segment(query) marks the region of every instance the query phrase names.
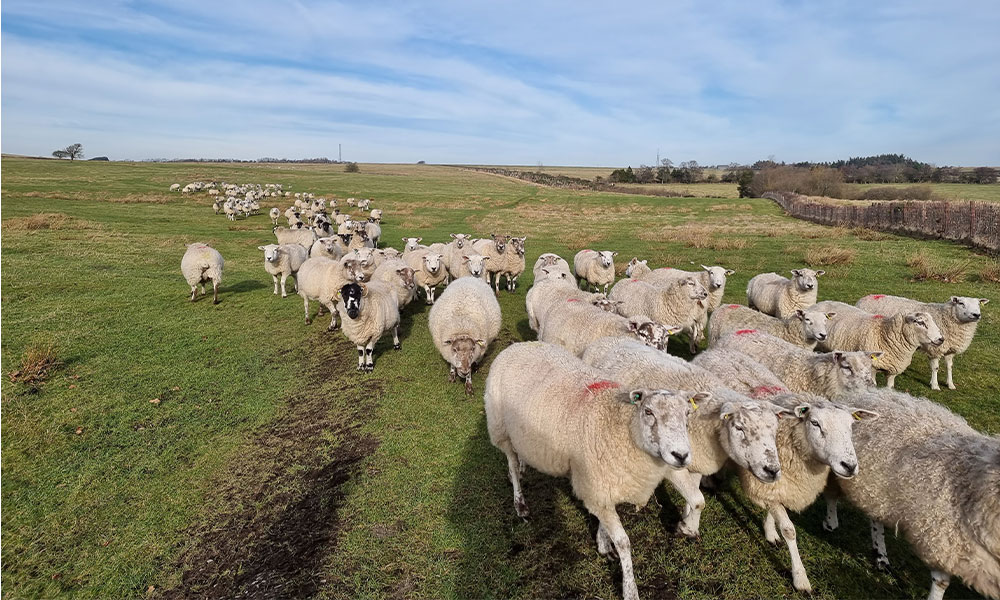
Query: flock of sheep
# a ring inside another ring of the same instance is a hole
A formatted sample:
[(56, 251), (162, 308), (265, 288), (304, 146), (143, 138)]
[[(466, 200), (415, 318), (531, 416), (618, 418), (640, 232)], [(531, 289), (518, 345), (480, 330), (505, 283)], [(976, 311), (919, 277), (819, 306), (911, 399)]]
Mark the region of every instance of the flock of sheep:
[[(700, 489), (702, 478), (732, 467), (749, 499), (766, 510), (764, 537), (771, 543), (785, 542), (791, 558), (794, 588), (811, 591), (788, 510), (801, 512), (824, 493), (827, 503), (826, 530), (838, 528), (837, 500), (843, 496), (869, 516), (877, 566), (887, 567), (883, 524), (901, 531), (931, 570), (930, 600), (941, 599), (953, 574), (989, 597), (1000, 598), (1000, 439), (973, 430), (964, 419), (934, 402), (890, 389), (918, 350), (931, 358), (931, 388), (938, 389), (938, 362), (944, 357), (947, 387), (954, 389), (952, 361), (971, 344), (986, 299), (955, 296), (940, 304), (878, 294), (866, 296), (853, 304), (817, 300), (819, 270), (794, 269), (788, 278), (769, 272), (750, 279), (746, 306), (721, 303), (730, 269), (707, 265), (698, 271), (651, 267), (634, 257), (616, 284), (614, 252), (585, 249), (568, 261), (553, 253), (542, 254), (533, 265), (534, 282), (525, 299), (528, 322), (539, 341), (512, 344), (498, 353), (489, 369), (484, 394), (489, 439), (506, 455), (517, 515), (529, 516), (520, 480), (526, 466), (571, 480), (573, 492), (599, 521), (596, 542), (601, 555), (616, 554), (621, 564), (624, 598), (637, 599), (629, 539), (615, 511), (618, 503), (645, 504), (662, 480), (674, 487), (686, 501), (678, 532), (697, 537), (706, 500)], [(332, 331), (340, 314), (343, 332), (358, 348), (358, 370), (372, 370), (374, 344), (391, 330), (398, 350), (400, 310), (423, 290), (433, 342), (448, 365), (450, 381), (462, 380), (471, 395), (473, 373), (501, 329), (500, 286), (513, 293), (525, 266), (525, 238), (496, 235), (483, 239), (452, 233), (450, 242), (423, 245), (420, 237), (405, 237), (402, 251), (378, 247), (382, 214), (377, 208), (361, 218), (344, 215), (331, 203), (305, 195), (283, 213), (289, 226), (277, 226), (281, 211), (270, 211), (278, 244), (263, 246), (266, 270), (284, 297), (286, 277), (293, 276), (309, 324), (311, 299), (330, 311)], [(212, 281), (216, 302), (223, 258), (205, 244), (192, 244), (181, 264), (195, 299), (197, 286)], [(666, 353), (668, 337), (686, 335), (695, 358), (686, 361)], [(887, 374), (887, 388), (875, 388), (875, 371)]]

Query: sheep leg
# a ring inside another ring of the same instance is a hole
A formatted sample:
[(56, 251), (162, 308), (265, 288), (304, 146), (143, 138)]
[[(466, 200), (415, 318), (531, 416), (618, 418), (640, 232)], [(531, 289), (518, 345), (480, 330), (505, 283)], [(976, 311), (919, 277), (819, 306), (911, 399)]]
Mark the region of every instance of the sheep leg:
[(894, 382), (896, 375), (894, 374), (887, 374), (887, 378), (886, 387), (892, 389), (890, 388), (894, 388)]
[(929, 360), (929, 365), (931, 373), (930, 384), (930, 388), (933, 390), (940, 390), (938, 379), (938, 375), (940, 362), (940, 359), (932, 356)]
[(596, 541), (599, 555), (607, 557), (614, 552), (613, 544), (609, 535), (601, 523), (599, 525), (596, 536)]
[(615, 508), (611, 507), (603, 507), (594, 513), (598, 518), (613, 543), (614, 548), (619, 557), (622, 573), (622, 587), (624, 600), (639, 600), (638, 592), (634, 576), (632, 560), (630, 539), (621, 524)]
[(472, 384), (472, 377), (471, 372), (466, 376), (465, 383), (465, 390), (466, 394), (471, 396), (474, 392)]
[(190, 301), (193, 302), (196, 300), (197, 289), (197, 285), (192, 285), (191, 288), (191, 296)]
[(399, 339), (399, 327), (397, 323), (393, 330), (393, 348), (396, 350), (401, 350), (401, 345)]
[(826, 516), (823, 522), (823, 526), (824, 530), (831, 532), (835, 530), (839, 527), (838, 508), (838, 498), (835, 494), (831, 492), (829, 487), (824, 492), (827, 505), (827, 511)]
[(433, 299), (429, 286), (425, 285), (424, 284), (425, 298), (425, 302), (428, 306), (433, 304)]
[[(272, 274), (273, 286), (274, 286), (273, 291), (273, 295), (277, 295), (278, 293), (278, 287), (279, 285), (277, 276)], [(282, 287), (283, 289), (283, 284)]]
[(311, 324), (312, 321), (310, 317), (309, 310), (309, 301), (308, 297), (303, 296), (304, 302), (305, 324), (307, 325)]
[(452, 383), (456, 382), (457, 378), (457, 371), (456, 369), (453, 365), (450, 369), (449, 374), (449, 382)]
[(373, 349), (376, 340), (372, 340), (365, 348), (365, 359), (366, 363), (365, 368), (367, 371), (372, 372), (374, 368), (373, 353)]
[(764, 530), (765, 540), (773, 545), (777, 545), (781, 539), (777, 531), (775, 524), (775, 520), (772, 514), (769, 512), (765, 515)]
[(286, 282), (288, 277), (288, 273), (282, 273), (280, 284), (281, 290), (281, 294), (282, 298), (287, 297), (286, 286)]
[(883, 524), (871, 519), (871, 533), (873, 550), (875, 554), (875, 564), (878, 569), (882, 571), (888, 570), (890, 565), (886, 549)]
[(525, 519), (529, 516), (529, 510), (522, 492), (520, 480), (521, 468), (519, 458), (508, 440), (501, 443), (501, 449), (507, 457), (509, 478), (512, 484), (514, 499), (515, 511), (520, 518)]
[(358, 362), (357, 371), (365, 371), (365, 350), (364, 346), (359, 345), (356, 346), (358, 354)]
[(796, 534), (795, 528), (783, 506), (782, 505), (772, 506), (769, 512), (777, 522), (780, 533), (785, 540), (790, 554), (792, 567), (793, 587), (800, 591), (811, 592), (811, 586), (809, 581), (797, 547)]
[(201, 283), (200, 284), (200, 293), (203, 295), (207, 294), (206, 293), (204, 282), (203, 282)]
[[(331, 301), (327, 306), (331, 314), (331, 322), (328, 327), (328, 331), (334, 331), (337, 327), (337, 313), (335, 303)], [(321, 301), (321, 306), (323, 305)]]
[(943, 600), (944, 594), (950, 583), (950, 575), (941, 571), (931, 570), (932, 585), (928, 596), (928, 600)]
[(685, 501), (684, 514), (677, 527), (677, 532), (691, 538), (699, 537), (700, 516), (705, 504), (705, 499), (700, 489), (701, 475), (689, 472), (685, 469), (673, 470), (667, 472), (665, 479), (681, 494)]
[(217, 304), (219, 303), (218, 292), (218, 281), (213, 281), (213, 304)]
[(953, 374), (953, 366), (954, 354), (948, 354), (944, 357), (946, 369), (946, 384), (948, 388), (952, 390), (957, 389), (953, 381), (952, 372)]

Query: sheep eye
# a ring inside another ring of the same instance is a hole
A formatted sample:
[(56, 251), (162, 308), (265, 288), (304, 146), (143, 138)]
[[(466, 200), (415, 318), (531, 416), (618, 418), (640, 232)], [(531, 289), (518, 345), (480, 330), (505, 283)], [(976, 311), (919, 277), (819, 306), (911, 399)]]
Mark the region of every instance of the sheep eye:
[(736, 431), (744, 432), (744, 427), (740, 425), (734, 425), (734, 429), (738, 430)]
[(647, 409), (644, 410), (645, 415), (650, 417), (654, 416), (654, 415), (653, 411), (647, 408)]
[(811, 420), (811, 424), (816, 427), (819, 428), (820, 426), (820, 424), (815, 420)]

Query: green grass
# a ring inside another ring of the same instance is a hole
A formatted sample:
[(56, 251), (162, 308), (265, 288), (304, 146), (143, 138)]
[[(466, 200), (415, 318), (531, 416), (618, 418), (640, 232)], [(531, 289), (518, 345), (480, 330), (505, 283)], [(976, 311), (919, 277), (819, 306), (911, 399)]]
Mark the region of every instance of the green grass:
[(921, 183), (919, 184), (847, 184), (847, 188), (863, 191), (874, 188), (885, 187), (907, 188), (913, 186), (929, 186), (934, 194), (944, 199), (961, 200), (970, 200), (990, 202), (1000, 202), (1000, 185), (993, 184), (989, 185), (940, 183)]
[[(404, 316), (403, 350), (395, 353), (386, 339), (377, 346), (375, 373), (355, 376), (356, 355), (341, 333), (326, 333), (321, 318), (306, 328), (299, 298), (275, 298), (256, 247), (273, 239), (266, 215), (231, 224), (213, 213), (206, 195), (167, 194), (168, 185), (201, 179), (282, 183), (295, 191), (371, 197), (385, 210), (384, 241), (396, 245), (403, 234), (443, 241), (451, 232), (526, 234), (529, 266), (542, 251), (570, 254), (585, 246), (618, 250), (621, 265), (635, 254), (653, 265), (723, 264), (735, 270), (725, 299), (740, 302), (747, 279), (759, 272), (800, 267), (811, 248), (839, 246), (855, 252), (851, 262), (826, 267), (820, 298), (852, 301), (874, 291), (938, 300), (954, 294), (997, 298), (1000, 285), (977, 278), (987, 260), (960, 246), (891, 236), (875, 241), (782, 216), (775, 204), (761, 199), (658, 198), (555, 190), (449, 167), (363, 164), (359, 174), (345, 174), (342, 166), (74, 163), (6, 158), (2, 161), (4, 318), (2, 339), (3, 597), (117, 597), (198, 595), (222, 597), (261, 588), (246, 575), (263, 572), (273, 589), (286, 584), (320, 597), (458, 597), (619, 596), (617, 566), (599, 558), (593, 544), (594, 525), (564, 482), (529, 472), (524, 489), (535, 516), (526, 524), (514, 516), (504, 459), (487, 441), (481, 400), (446, 382), (447, 370), (430, 342), (424, 304), (413, 305)], [(636, 574), (643, 597), (793, 597), (787, 551), (766, 545), (760, 532), (761, 515), (731, 483), (708, 501), (699, 542), (673, 537), (681, 500), (663, 488), (643, 511), (620, 510), (635, 551)], [(846, 510), (842, 529), (830, 535), (821, 530), (821, 506), (793, 518), (817, 598), (923, 597), (929, 575), (901, 540), (888, 536), (895, 574), (879, 574), (870, 566), (866, 523), (856, 511)], [(919, 354), (896, 387), (936, 399), (991, 434), (1000, 431), (1000, 391), (994, 361), (1000, 342), (998, 319), (988, 305), (975, 344), (956, 361), (957, 391), (930, 392), (927, 359)], [(189, 303), (179, 264), (186, 242), (208, 241), (227, 258), (221, 304)], [(38, 391), (6, 379), (28, 349), (53, 342), (61, 362)], [(906, 257), (922, 249), (938, 261), (969, 261), (971, 277), (963, 284), (912, 281)], [(490, 358), (508, 343), (531, 338), (523, 306), (530, 270), (515, 294), (501, 294), (505, 325)], [(60, 212), (51, 229), (27, 229), (30, 216)], [(688, 246), (694, 230), (719, 241), (700, 248)], [(972, 595), (955, 583), (948, 598)], [(739, 240), (744, 247), (727, 251), (725, 240)], [(486, 367), (473, 380), (481, 393)], [(676, 342), (670, 351), (683, 356), (685, 343)]]

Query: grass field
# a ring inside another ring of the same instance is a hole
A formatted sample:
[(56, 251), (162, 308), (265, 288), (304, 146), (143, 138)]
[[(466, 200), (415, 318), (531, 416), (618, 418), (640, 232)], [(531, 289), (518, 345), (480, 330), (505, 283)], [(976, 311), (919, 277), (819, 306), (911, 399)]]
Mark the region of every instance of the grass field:
[[(528, 472), (524, 490), (534, 516), (526, 524), (514, 515), (503, 455), (489, 444), (480, 397), (466, 398), (461, 385), (448, 385), (446, 368), (431, 344), (422, 302), (403, 314), (402, 351), (394, 352), (388, 339), (377, 345), (375, 373), (356, 375), (354, 349), (340, 332), (327, 333), (321, 319), (304, 327), (300, 299), (274, 297), (257, 246), (273, 240), (266, 215), (232, 223), (212, 214), (208, 197), (169, 194), (170, 183), (199, 180), (274, 183), (323, 195), (372, 197), (385, 212), (384, 241), (396, 245), (403, 234), (443, 241), (451, 232), (527, 234), (528, 263), (547, 250), (567, 256), (584, 247), (616, 249), (622, 264), (635, 254), (655, 265), (721, 264), (736, 269), (725, 298), (742, 303), (746, 281), (756, 273), (833, 260), (820, 284), (820, 298), (850, 301), (873, 291), (937, 300), (956, 294), (1000, 299), (1000, 286), (979, 275), (996, 262), (956, 245), (823, 227), (784, 217), (773, 203), (759, 199), (662, 198), (556, 190), (450, 167), (363, 165), (359, 174), (344, 174), (342, 166), (88, 163), (2, 159), (3, 378), (2, 406), (3, 598), (165, 598), (618, 597), (620, 572), (593, 547), (594, 521), (571, 495), (567, 482)], [(633, 544), (636, 575), (643, 597), (725, 598), (793, 597), (787, 550), (768, 546), (761, 533), (762, 513), (730, 482), (708, 499), (698, 542), (676, 538), (680, 497), (665, 488), (641, 511), (619, 510)], [(846, 509), (837, 533), (822, 532), (822, 506), (796, 516), (800, 547), (817, 598), (925, 597), (930, 577), (902, 540), (887, 535), (894, 570), (883, 574), (871, 567), (866, 519)], [(994, 361), (1000, 346), (1000, 320), (990, 304), (972, 349), (956, 361), (957, 391), (930, 392), (927, 359), (919, 354), (896, 386), (940, 401), (986, 432), (1000, 433), (1000, 383)], [(198, 240), (214, 245), (227, 260), (220, 304), (191, 302), (178, 266), (186, 244)], [(505, 325), (488, 358), (510, 343), (533, 338), (523, 309), (530, 269), (517, 292), (500, 296)], [(26, 352), (52, 344), (57, 361), (42, 384), (11, 381)], [(914, 281), (906, 258), (922, 249), (936, 266), (965, 268), (964, 282)], [(957, 582), (947, 591), (947, 598), (976, 597)], [(686, 357), (686, 342), (677, 340), (670, 352)], [(480, 394), (487, 368), (473, 378)]]

